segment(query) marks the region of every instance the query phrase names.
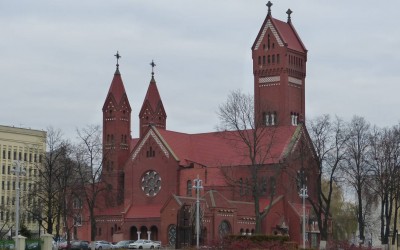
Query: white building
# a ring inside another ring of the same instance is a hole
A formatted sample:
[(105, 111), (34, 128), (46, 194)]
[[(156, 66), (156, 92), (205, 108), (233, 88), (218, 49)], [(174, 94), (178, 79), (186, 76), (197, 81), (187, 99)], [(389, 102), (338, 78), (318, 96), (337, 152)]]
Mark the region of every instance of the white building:
[(32, 233), (37, 234), (39, 229), (38, 219), (32, 213), (27, 211), (28, 200), (26, 198), (29, 190), (33, 190), (39, 174), (38, 170), (42, 163), (43, 152), (46, 152), (46, 132), (37, 130), (5, 126), (0, 125), (0, 174), (1, 178), (0, 193), (0, 229), (3, 235), (11, 230), (14, 236), (16, 226), (15, 225), (16, 197), (17, 191), (16, 176), (13, 170), (17, 161), (19, 161), (25, 173), (20, 176), (20, 226), (25, 225)]

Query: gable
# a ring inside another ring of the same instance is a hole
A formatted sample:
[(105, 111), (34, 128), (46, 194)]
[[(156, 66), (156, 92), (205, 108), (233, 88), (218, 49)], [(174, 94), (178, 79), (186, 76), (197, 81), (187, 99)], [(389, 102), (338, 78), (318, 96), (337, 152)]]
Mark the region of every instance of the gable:
[(254, 43), (253, 42), (252, 50), (258, 50), (258, 49), (264, 40), (266, 35), (269, 30), (280, 47), (285, 47), (299, 52), (306, 53), (307, 51), (305, 47), (291, 22), (287, 23), (273, 18), (268, 15), (260, 29), (260, 30)]
[(150, 138), (152, 138), (157, 144), (162, 152), (164, 153), (165, 157), (170, 158), (171, 154), (176, 160), (178, 160), (176, 156), (169, 150), (168, 146), (165, 146), (166, 143), (164, 142), (159, 134), (155, 132), (151, 126), (150, 128), (144, 137), (138, 143), (136, 147), (133, 152), (131, 157), (132, 161), (136, 159), (137, 156), (143, 147)]
[(272, 25), (271, 19), (268, 19), (265, 25), (263, 26), (261, 31), (255, 43), (254, 50), (257, 50), (262, 42), (265, 36), (265, 35), (270, 28), (271, 32), (273, 35), (279, 46), (283, 47), (284, 45), (284, 44), (277, 31), (273, 24)]

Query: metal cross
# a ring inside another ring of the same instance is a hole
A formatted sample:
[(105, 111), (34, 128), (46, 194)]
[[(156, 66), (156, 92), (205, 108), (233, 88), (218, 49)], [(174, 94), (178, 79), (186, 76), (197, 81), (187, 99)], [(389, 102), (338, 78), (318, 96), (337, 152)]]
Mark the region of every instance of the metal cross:
[(152, 62), (150, 64), (152, 67), (152, 76), (154, 76), (154, 68), (156, 65), (152, 59)]
[(119, 66), (119, 58), (121, 58), (121, 55), (120, 57), (118, 50), (117, 53), (114, 55), (117, 59), (117, 64), (116, 65), (118, 69)]
[(294, 13), (290, 10), (292, 9), (288, 9), (286, 13), (288, 14), (288, 22), (292, 21), (291, 20), (291, 14)]
[(269, 2), (265, 5), (268, 7), (268, 15), (271, 15), (271, 6), (274, 5), (270, 2), (272, 1), (267, 1)]

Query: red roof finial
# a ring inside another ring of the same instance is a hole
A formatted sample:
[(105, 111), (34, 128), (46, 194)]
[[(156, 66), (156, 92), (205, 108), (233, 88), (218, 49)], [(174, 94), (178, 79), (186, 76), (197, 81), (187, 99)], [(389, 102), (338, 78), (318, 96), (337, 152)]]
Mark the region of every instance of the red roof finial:
[(269, 2), (265, 5), (268, 7), (268, 15), (271, 15), (271, 6), (274, 5), (270, 2), (272, 1), (267, 1)]
[(293, 13), (290, 8), (289, 8), (286, 13), (288, 14), (288, 17), (287, 22), (290, 23), (291, 21), (291, 16), (289, 16)]

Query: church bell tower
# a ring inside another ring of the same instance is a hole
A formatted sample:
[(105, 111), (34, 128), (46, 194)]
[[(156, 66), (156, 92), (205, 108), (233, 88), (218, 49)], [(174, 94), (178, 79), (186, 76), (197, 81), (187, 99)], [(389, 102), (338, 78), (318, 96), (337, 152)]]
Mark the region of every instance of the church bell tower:
[(123, 168), (129, 156), (130, 150), (131, 135), (130, 131), (131, 127), (131, 108), (124, 86), (119, 69), (118, 59), (121, 57), (117, 51), (116, 57), (117, 59), (116, 70), (111, 85), (102, 109), (103, 115), (103, 166), (101, 175), (101, 179), (108, 187), (111, 191), (108, 196), (107, 201), (109, 206), (121, 205), (123, 201), (124, 181), (124, 175)]
[(292, 11), (288, 8), (286, 22), (281, 21), (272, 17), (271, 10), (272, 4), (269, 0), (267, 4), (268, 12), (266, 17), (256, 38), (252, 47), (252, 51), (254, 82), (255, 116), (257, 124), (261, 124), (267, 126), (275, 126), (296, 125), (300, 122), (305, 120), (305, 83), (306, 71), (307, 51), (296, 31), (292, 23), (291, 18)]

